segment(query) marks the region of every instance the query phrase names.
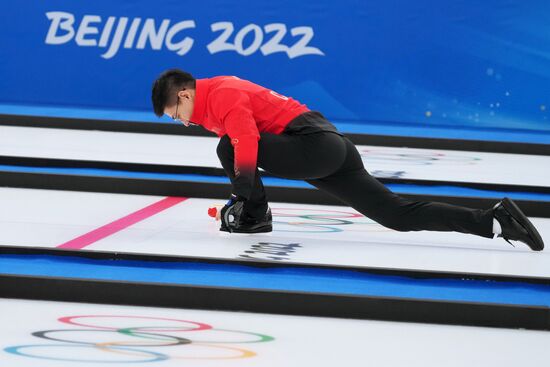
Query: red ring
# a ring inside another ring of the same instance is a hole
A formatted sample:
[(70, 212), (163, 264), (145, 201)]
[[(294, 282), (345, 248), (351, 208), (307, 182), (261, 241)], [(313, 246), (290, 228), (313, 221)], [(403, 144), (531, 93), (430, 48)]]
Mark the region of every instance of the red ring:
[[(365, 217), (362, 214), (337, 210), (328, 209), (322, 209), (300, 208), (280, 208), (274, 207), (271, 212), (275, 215), (283, 216), (287, 216), (286, 213), (282, 213), (277, 214), (278, 210), (284, 211), (285, 210), (297, 210), (317, 212), (324, 212), (330, 215), (326, 215), (331, 219), (330, 216), (331, 213), (337, 213), (336, 215), (344, 214), (347, 216), (335, 217), (339, 219), (352, 218)], [(313, 213), (315, 214), (308, 214), (313, 216), (315, 215), (320, 217), (325, 214)], [(293, 216), (292, 214), (289, 215)], [(295, 215), (298, 216), (299, 214)]]
[[(94, 328), (110, 330), (117, 330), (121, 328), (117, 327), (110, 327), (90, 325), (74, 322), (73, 319), (80, 318), (88, 318), (92, 317), (103, 318), (125, 318), (146, 319), (155, 320), (172, 321), (190, 323), (199, 327), (192, 329), (188, 330), (177, 330), (180, 331), (196, 331), (207, 330), (212, 329), (212, 326), (208, 324), (185, 320), (172, 319), (166, 318), (156, 317), (134, 316), (107, 315), (79, 315), (77, 316), (68, 316), (59, 318), (58, 321), (63, 323), (85, 327), (89, 327)], [(167, 330), (159, 329), (154, 331), (159, 332), (170, 331), (174, 330)]]

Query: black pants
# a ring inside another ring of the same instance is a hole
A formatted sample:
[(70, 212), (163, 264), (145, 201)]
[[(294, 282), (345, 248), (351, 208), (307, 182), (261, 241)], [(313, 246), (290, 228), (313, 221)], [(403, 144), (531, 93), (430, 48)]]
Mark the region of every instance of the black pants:
[[(353, 143), (348, 139), (333, 132), (322, 131), (305, 134), (284, 133), (280, 135), (262, 133), (258, 153), (258, 166), (273, 175), (285, 178), (304, 180), (323, 191), (332, 195), (359, 212), (386, 227), (399, 231), (453, 231), (478, 235), (492, 238), (493, 209), (484, 210), (474, 209), (441, 203), (408, 200), (392, 192), (366, 171), (359, 153)], [(244, 211), (249, 217), (262, 218), (267, 208), (267, 197), (257, 169), (254, 186), (250, 199), (245, 204)], [(220, 140), (217, 150), (218, 156), (227, 175), (233, 182), (234, 176), (234, 161), (233, 148), (227, 135)]]

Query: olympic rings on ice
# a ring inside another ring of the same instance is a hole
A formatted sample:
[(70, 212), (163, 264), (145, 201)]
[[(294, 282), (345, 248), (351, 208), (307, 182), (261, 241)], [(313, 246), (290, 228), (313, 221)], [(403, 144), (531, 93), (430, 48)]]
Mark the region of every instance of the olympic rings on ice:
[[(61, 323), (80, 327), (76, 329), (60, 329), (44, 330), (33, 332), (32, 336), (53, 342), (57, 344), (31, 344), (6, 347), (5, 352), (24, 357), (46, 360), (89, 363), (142, 363), (159, 362), (170, 359), (201, 360), (201, 359), (216, 360), (238, 359), (254, 357), (256, 352), (236, 346), (223, 345), (228, 344), (234, 345), (260, 343), (273, 341), (275, 337), (252, 332), (214, 328), (208, 324), (192, 321), (158, 317), (115, 315), (78, 315), (62, 317), (57, 320)], [(129, 326), (128, 323), (140, 322), (143, 326)], [(89, 354), (84, 354), (82, 349), (87, 349)], [(160, 348), (167, 353), (162, 353), (156, 349)]]

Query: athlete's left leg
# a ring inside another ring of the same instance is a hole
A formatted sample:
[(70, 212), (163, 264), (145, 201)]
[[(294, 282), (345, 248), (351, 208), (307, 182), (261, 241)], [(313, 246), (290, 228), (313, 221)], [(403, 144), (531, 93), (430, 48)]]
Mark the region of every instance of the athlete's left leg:
[(308, 180), (311, 184), (326, 192), (331, 194), (366, 216), (389, 228), (400, 231), (418, 231), (422, 230), (441, 231), (453, 231), (474, 234), (486, 237), (492, 237), (493, 209), (481, 210), (442, 203), (410, 200), (392, 192), (365, 170), (361, 157), (354, 145), (348, 138), (342, 138), (346, 141), (347, 153), (346, 160), (339, 170), (328, 176), (320, 179)]

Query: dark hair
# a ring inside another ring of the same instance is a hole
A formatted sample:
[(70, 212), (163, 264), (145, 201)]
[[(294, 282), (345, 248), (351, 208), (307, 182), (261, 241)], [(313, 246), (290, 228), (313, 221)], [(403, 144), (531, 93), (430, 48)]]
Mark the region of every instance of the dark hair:
[(183, 89), (195, 89), (196, 85), (196, 80), (192, 75), (179, 69), (170, 69), (163, 72), (153, 84), (152, 91), (152, 101), (154, 112), (160, 118), (164, 113), (165, 107), (175, 105), (177, 98), (177, 92)]

